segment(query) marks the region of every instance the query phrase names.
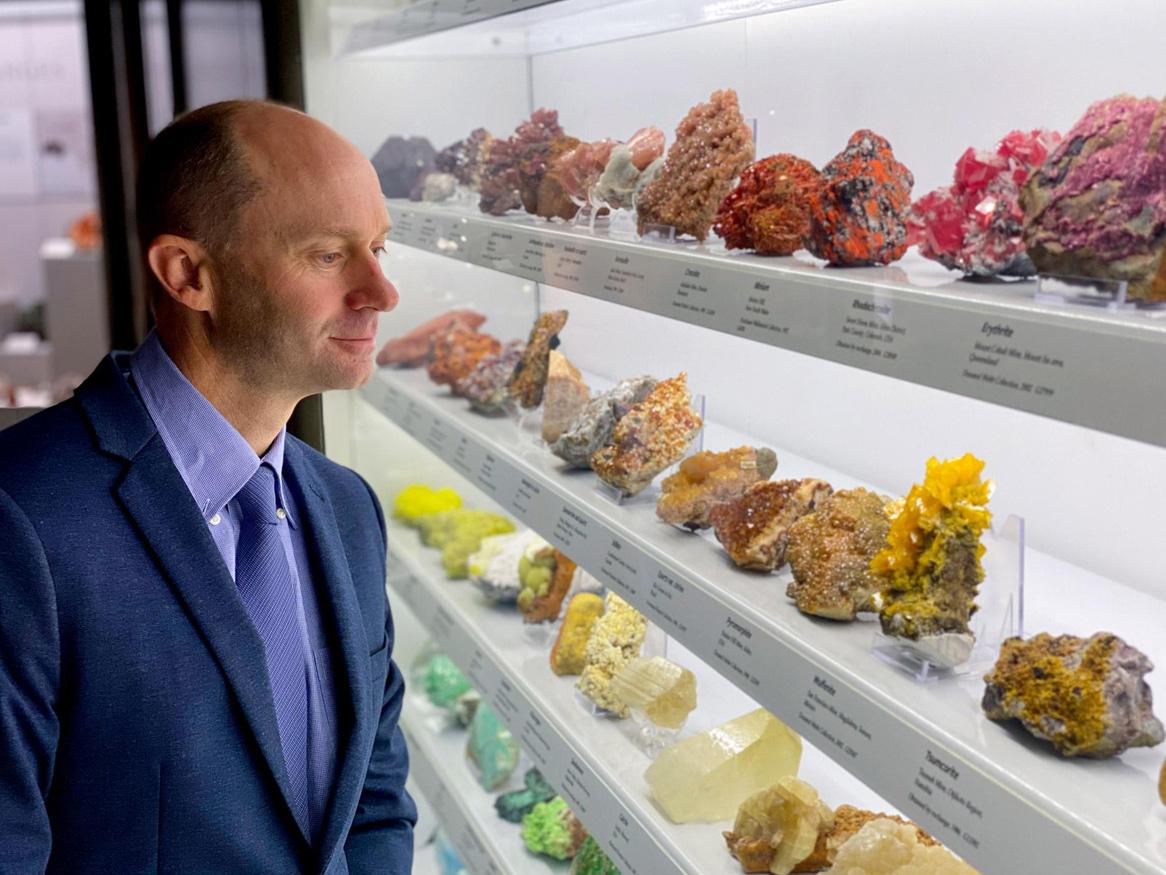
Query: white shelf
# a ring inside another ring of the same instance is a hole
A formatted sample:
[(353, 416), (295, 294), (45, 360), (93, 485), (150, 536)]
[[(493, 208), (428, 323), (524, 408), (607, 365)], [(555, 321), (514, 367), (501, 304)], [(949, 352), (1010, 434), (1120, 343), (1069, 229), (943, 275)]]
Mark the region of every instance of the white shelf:
[[(447, 257), (729, 334), (938, 389), (1166, 447), (1166, 398), (1159, 375), (1166, 352), (1166, 310), (1124, 311), (1035, 301), (1035, 282), (988, 285), (968, 282), (917, 255), (883, 268), (830, 269), (803, 257), (773, 258), (726, 252), (719, 242), (676, 244), (647, 243), (629, 234), (596, 233), (527, 216), (489, 217), (472, 208), (389, 200), (393, 241)], [(1120, 390), (1115, 391), (1114, 374), (1121, 374)]]
[[(361, 392), (365, 399), (496, 501), (622, 595), (707, 664), (804, 735), (855, 776), (988, 875), (1021, 872), (1166, 873), (1166, 822), (1154, 792), (1161, 753), (1140, 748), (1105, 762), (1065, 761), (1021, 734), (986, 720), (978, 709), (983, 684), (975, 679), (920, 686), (870, 657), (871, 625), (859, 623), (842, 626), (801, 616), (784, 597), (786, 577), (743, 574), (709, 541), (658, 523), (651, 501), (615, 506), (597, 491), (591, 472), (571, 472), (546, 451), (521, 438), (511, 421), (480, 417), (427, 381), (424, 371), (380, 371)], [(1028, 556), (1029, 630), (1070, 631), (1086, 634), (1107, 626), (1141, 647), (1159, 665), (1166, 665), (1166, 643), (1160, 634), (1161, 602), (1031, 551)], [(452, 609), (435, 603), (427, 614), (456, 659), (482, 660), (469, 641), (453, 634)], [(858, 484), (847, 476), (778, 450), (780, 477), (820, 476), (841, 488)], [(539, 686), (535, 696), (522, 695), (513, 714), (502, 696), (500, 714), (515, 720), (554, 693)], [(706, 423), (706, 447), (723, 448), (743, 441)], [(662, 841), (647, 823), (632, 824), (645, 835), (628, 843), (628, 853)], [(471, 678), (485, 689), (501, 683), (472, 664)], [(936, 760), (950, 768), (947, 779), (937, 772)], [(1148, 815), (1130, 816), (1131, 807)]]
[[(385, 47), (399, 42), (433, 34), (550, 3), (556, 0), (411, 0), (407, 5), (359, 23), (350, 32), (341, 54), (350, 54)], [(341, 7), (351, 4), (336, 4)]]

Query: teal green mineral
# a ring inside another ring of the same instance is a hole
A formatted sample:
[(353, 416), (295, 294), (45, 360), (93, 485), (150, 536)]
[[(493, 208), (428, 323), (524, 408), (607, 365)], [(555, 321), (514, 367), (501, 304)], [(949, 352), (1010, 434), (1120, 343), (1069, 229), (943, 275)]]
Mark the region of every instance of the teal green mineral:
[(480, 784), (488, 791), (496, 789), (506, 781), (516, 767), (519, 757), (519, 747), (509, 730), (504, 727), (490, 707), (482, 701), (478, 706), (469, 727), (469, 738), (467, 744), (467, 756), (478, 767)]
[(442, 653), (437, 653), (429, 660), (422, 677), (422, 681), (427, 697), (435, 706), (445, 709), (453, 709), (459, 697), (470, 689), (470, 683), (450, 658)]
[(530, 768), (524, 776), (525, 789), (504, 793), (496, 799), (494, 805), (499, 816), (508, 822), (519, 823), (538, 803), (549, 801), (556, 795), (554, 789), (547, 783), (537, 768)]

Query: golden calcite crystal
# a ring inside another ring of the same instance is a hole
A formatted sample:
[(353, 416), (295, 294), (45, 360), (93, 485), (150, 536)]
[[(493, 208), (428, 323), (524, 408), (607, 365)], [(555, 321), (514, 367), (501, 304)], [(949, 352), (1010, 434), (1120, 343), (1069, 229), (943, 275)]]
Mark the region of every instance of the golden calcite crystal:
[(740, 498), (714, 507), (708, 514), (717, 538), (737, 565), (752, 570), (770, 572), (784, 565), (790, 527), (800, 518), (815, 509), (833, 491), (827, 482), (816, 479), (759, 482), (748, 488)]
[(821, 832), (831, 824), (834, 812), (819, 799), (817, 791), (809, 784), (789, 774), (775, 784), (747, 798), (738, 810), (732, 831), (723, 833), (730, 852), (740, 863), (745, 873), (772, 873), (776, 875), (788, 875), (813, 853)]
[(645, 776), (653, 798), (674, 823), (711, 822), (733, 818), (740, 805), (747, 797), (770, 786), (786, 776), (797, 774), (803, 746), (800, 737), (765, 709), (757, 709), (705, 732), (685, 739), (664, 750), (646, 771)]
[(870, 610), (870, 598), (882, 585), (881, 578), (870, 570), (871, 560), (885, 543), (889, 525), (885, 511), (886, 499), (863, 488), (839, 491), (828, 497), (811, 513), (797, 520), (790, 529), (786, 555), (795, 579), (787, 586), (787, 594), (803, 613), (844, 621), (854, 620), (858, 610)]
[(646, 633), (647, 622), (644, 616), (616, 594), (610, 593), (606, 596), (604, 613), (596, 622), (586, 646), (586, 663), (576, 685), (578, 690), (599, 707), (622, 717), (627, 717), (628, 709), (614, 694), (611, 688), (612, 679), (622, 668), (638, 656)]
[(665, 522), (694, 530), (707, 528), (711, 525), (707, 514), (717, 505), (737, 498), (750, 486), (757, 482), (770, 479), (777, 466), (776, 455), (772, 449), (743, 446), (723, 452), (702, 451), (684, 459), (676, 472), (661, 482), (662, 493), (657, 504), (657, 516)]
[(659, 382), (643, 401), (633, 406), (614, 426), (611, 445), (599, 450), (592, 456), (591, 465), (601, 479), (620, 490), (626, 496), (635, 495), (647, 487), (658, 473), (679, 460), (702, 427), (702, 418), (691, 407), (692, 397), (686, 386), (686, 373), (681, 372), (677, 377)]
[(838, 849), (831, 875), (977, 875), (976, 870), (956, 857), (940, 845), (920, 841), (916, 828), (887, 818), (879, 818), (866, 824)]
[(581, 674), (586, 664), (586, 648), (595, 624), (604, 611), (604, 600), (597, 594), (584, 592), (577, 594), (569, 601), (562, 624), (550, 655), (550, 664), (553, 672), (560, 676)]
[(558, 333), (562, 331), (568, 319), (568, 310), (557, 310), (541, 313), (532, 329), (522, 355), (514, 369), (507, 385), (508, 393), (517, 400), (523, 408), (530, 409), (542, 403), (548, 372), (550, 351), (558, 344)]
[(611, 689), (616, 698), (629, 708), (642, 712), (655, 725), (669, 729), (679, 729), (696, 705), (696, 679), (691, 671), (661, 656), (637, 658), (618, 671), (612, 680)]
[(817, 842), (812, 853), (794, 868), (794, 873), (808, 873), (829, 870), (835, 859), (839, 848), (869, 822), (879, 819), (886, 819), (914, 828), (918, 842), (928, 845), (937, 845), (936, 840), (912, 822), (897, 816), (861, 809), (848, 805), (843, 805), (834, 811), (832, 822), (819, 833)]
[(548, 444), (556, 441), (590, 400), (590, 391), (579, 370), (558, 350), (550, 350), (548, 372), (544, 392), (541, 437)]
[(885, 546), (871, 561), (871, 570), (887, 581), (880, 597), (880, 620), (885, 634), (914, 640), (949, 633), (970, 635), (969, 620), (976, 608), (974, 599), (984, 575), (981, 558), (985, 549), (979, 540), (992, 519), (987, 507), (993, 484), (980, 478), (985, 464), (970, 453), (959, 458), (943, 461), (928, 459), (924, 482), (913, 486), (890, 525)]

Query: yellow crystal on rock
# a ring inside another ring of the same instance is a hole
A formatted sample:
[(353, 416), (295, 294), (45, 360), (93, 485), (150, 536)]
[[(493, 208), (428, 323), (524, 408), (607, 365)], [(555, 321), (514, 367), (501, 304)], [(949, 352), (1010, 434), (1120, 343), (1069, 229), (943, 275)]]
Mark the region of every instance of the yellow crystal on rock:
[(460, 508), (462, 503), (461, 498), (454, 489), (446, 488), (434, 490), (427, 486), (419, 484), (411, 484), (400, 491), (394, 500), (393, 516), (410, 525), (415, 525), (419, 518), (427, 515)]
[(943, 847), (922, 842), (914, 826), (880, 818), (865, 825), (838, 849), (831, 875), (977, 875), (976, 870), (956, 857)]
[(707, 731), (683, 740), (663, 751), (646, 771), (645, 777), (653, 797), (671, 821), (678, 823), (727, 820), (734, 817), (740, 804), (748, 797), (774, 784), (785, 776), (796, 775), (801, 758), (802, 744), (800, 737), (766, 710), (758, 709)]
[(809, 784), (791, 775), (783, 778), (775, 785), (747, 798), (738, 811), (732, 831), (723, 834), (730, 851), (746, 873), (770, 872), (774, 875), (788, 875), (814, 851), (821, 830), (832, 823), (832, 810), (819, 799), (817, 791)]
[(617, 672), (638, 656), (646, 633), (647, 619), (616, 594), (610, 593), (606, 596), (604, 613), (596, 622), (586, 646), (586, 663), (576, 686), (579, 691), (598, 706), (623, 718), (628, 716), (628, 708), (612, 693), (611, 684)]
[(619, 671), (612, 681), (612, 693), (627, 707), (643, 712), (653, 724), (669, 729), (678, 729), (683, 725), (688, 715), (696, 706), (696, 679), (691, 671), (660, 656), (637, 658)]
[(557, 675), (576, 675), (582, 672), (586, 664), (586, 647), (598, 618), (602, 615), (604, 608), (603, 599), (597, 594), (585, 592), (576, 594), (569, 602), (559, 633), (550, 655), (550, 664), (553, 672)]

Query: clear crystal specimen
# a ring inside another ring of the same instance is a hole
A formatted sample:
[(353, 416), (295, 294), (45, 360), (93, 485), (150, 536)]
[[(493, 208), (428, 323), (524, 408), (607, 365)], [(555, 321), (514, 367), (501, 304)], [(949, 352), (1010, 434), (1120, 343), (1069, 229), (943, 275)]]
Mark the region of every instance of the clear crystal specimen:
[(691, 671), (660, 656), (637, 658), (619, 671), (612, 680), (611, 689), (614, 695), (629, 708), (642, 711), (653, 724), (670, 729), (678, 729), (683, 725), (688, 715), (696, 706), (696, 679)]

